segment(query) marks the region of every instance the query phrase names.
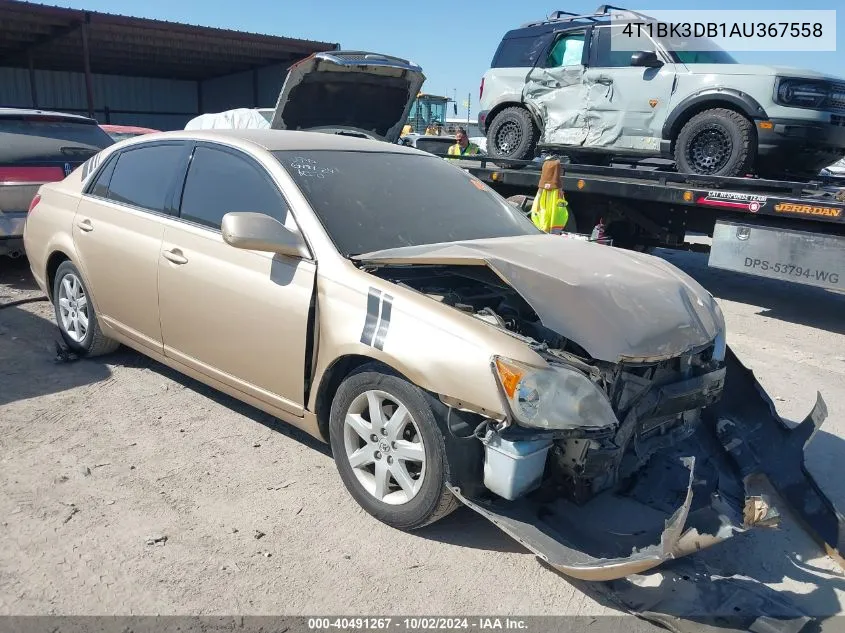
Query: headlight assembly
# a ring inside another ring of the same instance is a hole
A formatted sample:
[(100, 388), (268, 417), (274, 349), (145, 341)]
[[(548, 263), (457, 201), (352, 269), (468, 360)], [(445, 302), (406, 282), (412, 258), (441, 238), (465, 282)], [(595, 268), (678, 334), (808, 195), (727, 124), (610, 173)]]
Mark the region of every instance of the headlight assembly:
[(554, 366), (547, 368), (538, 368), (500, 357), (494, 357), (494, 369), (516, 423), (525, 427), (550, 430), (564, 430), (580, 428), (595, 430), (604, 429), (617, 424), (617, 419), (606, 394), (586, 376), (576, 369), (563, 366)]
[(828, 82), (808, 79), (778, 77), (775, 91), (775, 101), (782, 105), (794, 107), (815, 108), (821, 108), (825, 106), (831, 91), (831, 87)]

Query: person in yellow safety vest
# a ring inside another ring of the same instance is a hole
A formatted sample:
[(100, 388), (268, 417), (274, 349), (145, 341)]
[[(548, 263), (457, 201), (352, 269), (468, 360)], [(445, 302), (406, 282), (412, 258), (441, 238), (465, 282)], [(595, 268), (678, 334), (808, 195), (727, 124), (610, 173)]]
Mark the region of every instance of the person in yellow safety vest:
[(568, 204), (564, 196), (561, 183), (562, 169), (559, 159), (547, 160), (543, 163), (538, 192), (534, 199), (530, 214), (531, 221), (542, 231), (553, 234), (562, 234), (569, 221), (569, 213)]
[(480, 153), (480, 148), (475, 144), (469, 141), (466, 131), (463, 127), (459, 127), (455, 135), (456, 143), (448, 148), (448, 156), (454, 156), (477, 155)]

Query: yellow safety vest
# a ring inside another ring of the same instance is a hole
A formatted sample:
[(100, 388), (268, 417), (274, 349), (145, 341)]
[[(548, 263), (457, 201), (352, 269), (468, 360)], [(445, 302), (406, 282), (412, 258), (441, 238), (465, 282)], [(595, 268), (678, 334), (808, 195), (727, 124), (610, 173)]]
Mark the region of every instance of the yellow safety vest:
[(456, 156), (463, 155), (479, 155), (480, 149), (476, 144), (469, 142), (465, 150), (462, 151), (460, 144), (456, 143), (448, 148), (448, 155), (452, 155)]
[(540, 189), (533, 202), (530, 215), (532, 222), (541, 230), (547, 233), (561, 234), (568, 223), (569, 216), (568, 205), (561, 189)]

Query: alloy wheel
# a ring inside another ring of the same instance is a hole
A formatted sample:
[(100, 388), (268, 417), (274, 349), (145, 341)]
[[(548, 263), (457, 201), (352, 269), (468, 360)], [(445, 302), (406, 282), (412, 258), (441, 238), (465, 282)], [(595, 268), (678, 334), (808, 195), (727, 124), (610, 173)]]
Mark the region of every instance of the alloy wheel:
[(59, 287), (59, 294), (58, 298), (60, 319), (62, 328), (67, 335), (74, 341), (81, 344), (89, 331), (89, 318), (88, 299), (81, 281), (78, 276), (72, 273), (68, 273), (63, 277)]
[(418, 494), (425, 476), (425, 449), (419, 428), (407, 408), (395, 397), (384, 391), (368, 390), (354, 399), (345, 415), (344, 426), (344, 445), (347, 459), (355, 476), (363, 488), (377, 500), (390, 505), (406, 504)]

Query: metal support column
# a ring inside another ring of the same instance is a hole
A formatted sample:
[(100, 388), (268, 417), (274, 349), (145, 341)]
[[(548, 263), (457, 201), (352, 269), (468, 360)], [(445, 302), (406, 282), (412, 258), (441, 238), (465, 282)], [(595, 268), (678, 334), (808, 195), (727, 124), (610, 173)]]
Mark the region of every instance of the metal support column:
[(28, 59), (29, 77), (32, 108), (38, 108), (38, 100), (35, 76), (34, 59), (31, 49), (27, 54)]
[(86, 19), (81, 26), (83, 53), (85, 79), (88, 115), (93, 118), (94, 116), (94, 108), (93, 85), (90, 64), (89, 35), (89, 16), (86, 15)]

